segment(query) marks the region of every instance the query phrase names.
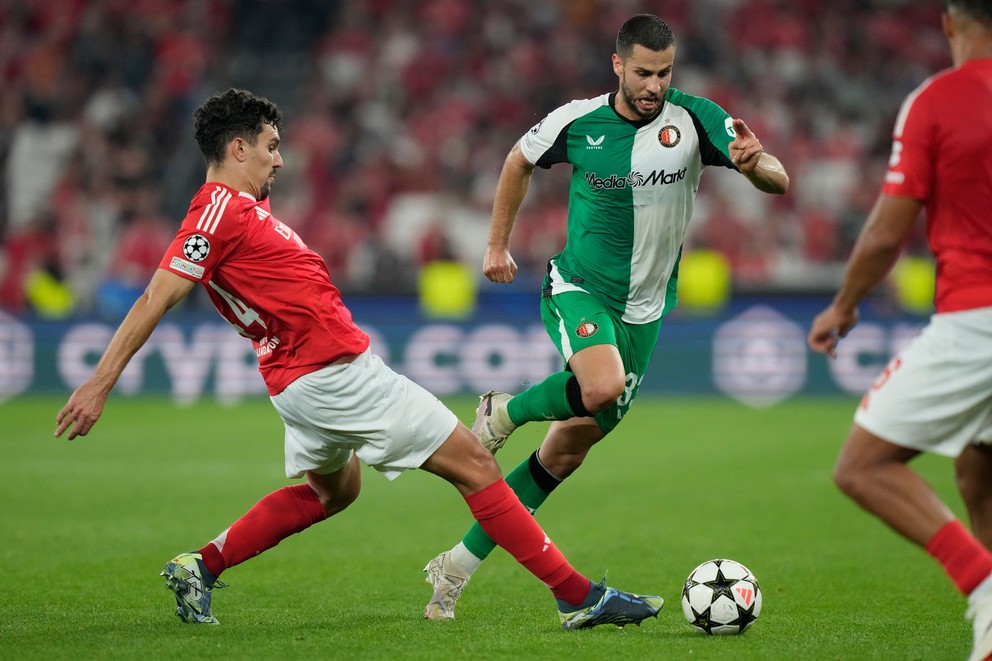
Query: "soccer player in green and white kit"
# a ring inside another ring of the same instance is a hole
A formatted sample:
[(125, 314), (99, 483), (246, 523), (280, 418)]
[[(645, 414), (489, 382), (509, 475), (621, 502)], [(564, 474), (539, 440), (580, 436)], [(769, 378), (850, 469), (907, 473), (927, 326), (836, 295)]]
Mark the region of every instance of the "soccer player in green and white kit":
[[(677, 44), (670, 27), (657, 16), (642, 13), (626, 21), (619, 31), (612, 63), (620, 84), (618, 91), (562, 105), (530, 130), (509, 152), (498, 182), (483, 272), (494, 283), (512, 282), (518, 269), (508, 249), (511, 230), (535, 168), (568, 162), (573, 168), (569, 196), (567, 243), (563, 251), (550, 259), (542, 290), (541, 315), (547, 331), (564, 358), (566, 368), (515, 396), (491, 391), (482, 396), (473, 430), (492, 453), (499, 449), (515, 428), (530, 421), (554, 420), (540, 448), (505, 478), (524, 504), (534, 512), (555, 488), (581, 465), (591, 447), (614, 429), (629, 409), (657, 341), (663, 317), (675, 306), (679, 259), (703, 167), (714, 165), (739, 171), (761, 192), (783, 194), (790, 179), (779, 160), (766, 151), (742, 119), (734, 119), (715, 103), (670, 87)], [(424, 568), (434, 592), (426, 609), (427, 619), (452, 620), (456, 603), (470, 576), (496, 546), (476, 524), (455, 547), (438, 555)]]

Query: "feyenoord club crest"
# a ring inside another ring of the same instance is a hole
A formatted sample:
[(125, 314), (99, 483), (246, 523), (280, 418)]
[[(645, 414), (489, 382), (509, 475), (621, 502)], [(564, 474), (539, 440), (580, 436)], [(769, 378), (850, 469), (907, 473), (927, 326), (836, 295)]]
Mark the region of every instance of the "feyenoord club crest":
[(584, 321), (577, 327), (575, 332), (578, 337), (585, 338), (590, 337), (598, 332), (598, 326), (596, 323), (589, 321)]
[(199, 262), (206, 258), (210, 249), (209, 241), (202, 235), (192, 235), (183, 243), (183, 251), (186, 258), (193, 262)]
[(680, 142), (681, 136), (679, 129), (674, 125), (666, 125), (659, 131), (658, 138), (661, 145), (667, 148), (671, 148), (676, 146)]

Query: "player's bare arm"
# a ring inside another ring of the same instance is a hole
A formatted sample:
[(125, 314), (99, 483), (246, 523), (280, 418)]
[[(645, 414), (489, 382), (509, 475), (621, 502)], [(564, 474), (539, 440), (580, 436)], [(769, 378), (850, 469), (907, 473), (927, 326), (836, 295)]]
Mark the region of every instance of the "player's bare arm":
[(158, 268), (143, 294), (135, 303), (114, 335), (90, 378), (75, 390), (56, 418), (57, 426), (54, 435), (58, 438), (68, 429), (67, 441), (87, 434), (100, 417), (108, 395), (131, 358), (145, 343), (165, 313), (188, 294), (195, 282)]
[(491, 227), (483, 263), (483, 273), (491, 282), (508, 283), (513, 281), (517, 271), (517, 267), (509, 251), (510, 235), (518, 212), (528, 190), (534, 167), (523, 154), (518, 143), (511, 150), (505, 160), (498, 182), (493, 205)]
[(859, 235), (846, 268), (842, 285), (830, 306), (814, 319), (807, 340), (809, 347), (815, 351), (834, 356), (838, 341), (848, 333), (858, 321), (857, 306), (872, 288), (882, 281), (896, 261), (922, 207), (922, 203), (913, 198), (882, 194), (878, 199)]
[(789, 184), (789, 178), (784, 167), (778, 158), (769, 153), (765, 152), (760, 142), (743, 120), (738, 118), (733, 120), (733, 126), (735, 133), (735, 137), (729, 144), (731, 159), (741, 172), (755, 187), (763, 192), (775, 194), (782, 194), (787, 191)]

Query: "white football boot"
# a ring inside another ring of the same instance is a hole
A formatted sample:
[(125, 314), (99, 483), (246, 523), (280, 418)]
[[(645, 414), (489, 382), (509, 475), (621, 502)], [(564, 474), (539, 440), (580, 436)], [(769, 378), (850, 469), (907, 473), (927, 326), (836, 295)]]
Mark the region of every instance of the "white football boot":
[(425, 566), (424, 571), (427, 575), (426, 581), (435, 589), (426, 607), (425, 619), (432, 620), (450, 620), (455, 618), (454, 609), (470, 577), (469, 573), (457, 566), (452, 559), (450, 551), (445, 551), (434, 558)]
[(481, 396), (476, 418), (471, 430), (482, 445), (494, 455), (505, 443), (516, 427), (510, 420), (506, 410), (506, 403), (513, 397), (509, 393), (490, 391)]

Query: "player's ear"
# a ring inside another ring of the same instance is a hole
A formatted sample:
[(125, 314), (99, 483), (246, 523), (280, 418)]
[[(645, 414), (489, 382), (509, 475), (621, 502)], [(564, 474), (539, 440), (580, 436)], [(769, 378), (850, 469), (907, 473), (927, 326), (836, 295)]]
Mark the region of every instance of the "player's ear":
[(247, 159), (248, 146), (247, 142), (241, 137), (236, 137), (228, 144), (228, 152), (239, 162), (243, 162)]
[(622, 77), (623, 67), (623, 60), (618, 54), (614, 53), (612, 57), (613, 70), (618, 77)]

